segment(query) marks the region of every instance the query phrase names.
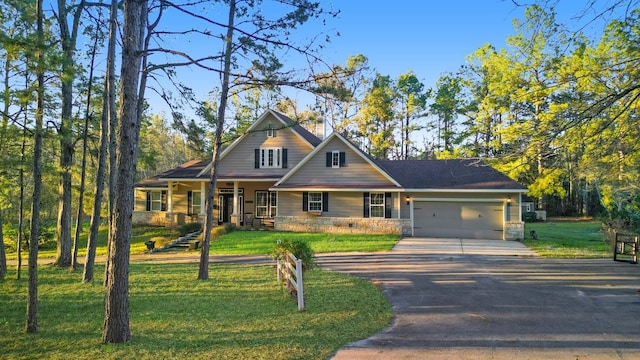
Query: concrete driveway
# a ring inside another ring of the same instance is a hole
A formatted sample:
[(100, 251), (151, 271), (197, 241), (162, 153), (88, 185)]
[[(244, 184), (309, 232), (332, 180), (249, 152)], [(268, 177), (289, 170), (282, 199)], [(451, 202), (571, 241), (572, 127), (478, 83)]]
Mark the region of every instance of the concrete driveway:
[(390, 253), (320, 256), (318, 260), (322, 267), (358, 276), (370, 280), (381, 287), (393, 306), (395, 317), (389, 328), (369, 338), (352, 344), (338, 351), (332, 359), (636, 359), (640, 359), (640, 266), (605, 259), (581, 260), (541, 259), (519, 242), (448, 239), (429, 239), (404, 238)]

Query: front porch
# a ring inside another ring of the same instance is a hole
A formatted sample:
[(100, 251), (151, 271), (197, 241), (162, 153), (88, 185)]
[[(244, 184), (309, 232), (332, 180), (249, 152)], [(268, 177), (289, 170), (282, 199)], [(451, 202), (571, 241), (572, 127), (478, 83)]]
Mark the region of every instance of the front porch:
[[(195, 222), (203, 222), (205, 218), (207, 191), (207, 181), (167, 181), (166, 186), (140, 188), (136, 188), (136, 206), (133, 213), (132, 222), (137, 225), (175, 226)], [(273, 218), (277, 211), (277, 198), (275, 193), (267, 191), (275, 182), (262, 180), (248, 181), (221, 179), (218, 184), (214, 198), (214, 206), (213, 215), (216, 224), (232, 224), (237, 227), (258, 229), (273, 228), (274, 224)]]

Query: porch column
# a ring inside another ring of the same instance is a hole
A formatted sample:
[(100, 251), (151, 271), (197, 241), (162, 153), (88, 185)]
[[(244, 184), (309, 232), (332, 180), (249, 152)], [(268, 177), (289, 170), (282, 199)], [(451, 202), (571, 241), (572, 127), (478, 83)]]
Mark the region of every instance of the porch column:
[(200, 191), (200, 211), (199, 215), (201, 215), (200, 220), (200, 221), (204, 221), (205, 207), (206, 196), (205, 193), (205, 182), (201, 182)]
[(174, 225), (173, 209), (172, 205), (173, 189), (173, 181), (168, 181), (167, 203), (167, 216), (169, 217), (169, 221), (171, 225)]
[(402, 202), (403, 200), (401, 195), (403, 194), (400, 192), (398, 192), (398, 205), (397, 218), (400, 219), (401, 219), (401, 212)]
[(239, 181), (234, 181), (233, 196), (233, 212), (231, 215), (231, 222), (236, 225), (240, 227), (240, 215), (238, 211), (239, 207)]
[(518, 220), (516, 220), (522, 222), (522, 193), (519, 193), (518, 196), (518, 204), (517, 202), (518, 208)]

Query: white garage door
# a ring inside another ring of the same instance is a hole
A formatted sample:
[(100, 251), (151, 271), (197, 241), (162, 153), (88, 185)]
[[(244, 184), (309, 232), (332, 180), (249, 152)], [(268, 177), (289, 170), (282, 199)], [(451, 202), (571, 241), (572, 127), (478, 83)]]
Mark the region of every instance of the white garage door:
[(503, 207), (502, 203), (490, 202), (480, 202), (414, 201), (414, 236), (429, 237), (458, 238), (483, 239), (503, 239)]

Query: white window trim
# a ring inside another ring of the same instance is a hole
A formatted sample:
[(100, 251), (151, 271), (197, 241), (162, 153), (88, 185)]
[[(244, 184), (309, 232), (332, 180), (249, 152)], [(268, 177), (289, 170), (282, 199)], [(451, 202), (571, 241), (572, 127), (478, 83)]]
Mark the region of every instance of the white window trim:
[[(274, 218), (277, 214), (277, 192), (261, 191), (256, 191), (255, 208), (255, 214), (256, 218)], [(266, 194), (265, 200), (266, 198), (266, 205), (262, 205), (258, 200), (259, 194)], [(259, 208), (264, 209), (265, 215), (258, 215), (259, 211), (258, 210)], [(273, 205), (271, 200), (275, 200), (276, 204)], [(276, 198), (272, 199), (272, 196)]]
[[(369, 217), (376, 218), (384, 218), (385, 216), (385, 202), (386, 200), (385, 193), (370, 193), (369, 204)], [(382, 199), (382, 203), (380, 204), (374, 204), (373, 199), (374, 199), (374, 195), (378, 196), (379, 195)], [(381, 215), (374, 215), (374, 208), (381, 208)]]
[(276, 135), (276, 129), (272, 128), (270, 124), (269, 126), (266, 130), (267, 137), (275, 137)]
[[(162, 211), (162, 191), (151, 191), (150, 194), (150, 200), (149, 211)], [(154, 209), (154, 204), (156, 204), (158, 209)], [(154, 195), (156, 195), (159, 197), (156, 199), (154, 199)]]
[[(260, 168), (282, 168), (282, 163), (283, 163), (282, 159), (283, 153), (282, 147), (262, 147), (259, 149), (260, 157)], [(272, 151), (273, 157), (272, 165), (269, 165), (269, 151)]]
[[(323, 210), (323, 193), (321, 192), (310, 192), (309, 191), (307, 200), (308, 200), (307, 208), (309, 212), (322, 212)], [(319, 199), (317, 200), (312, 200), (312, 194), (319, 194)], [(319, 206), (319, 209), (314, 207), (320, 205)], [(315, 204), (313, 208), (311, 204)]]
[[(199, 190), (193, 190), (191, 193), (191, 208), (188, 213), (193, 214), (199, 214), (202, 212), (202, 208), (203, 204), (201, 204), (201, 191)], [(196, 202), (197, 200), (198, 204), (196, 206)]]
[(331, 160), (332, 168), (340, 168), (340, 152), (338, 151), (332, 151), (332, 155)]

